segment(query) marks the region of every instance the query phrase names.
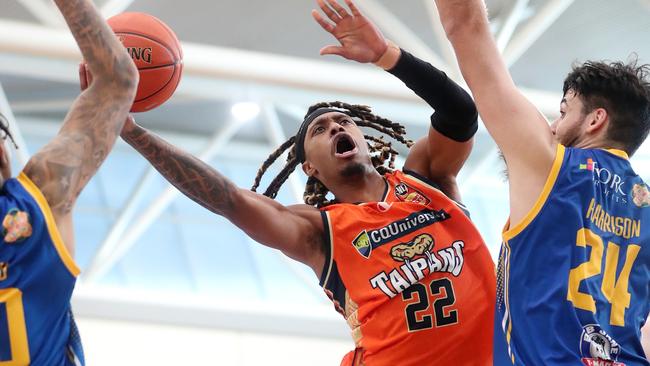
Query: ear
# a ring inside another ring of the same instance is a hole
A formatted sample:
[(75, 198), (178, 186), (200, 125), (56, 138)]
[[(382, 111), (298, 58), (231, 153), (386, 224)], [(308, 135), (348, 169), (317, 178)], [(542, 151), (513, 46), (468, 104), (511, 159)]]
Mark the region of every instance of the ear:
[(596, 133), (600, 131), (605, 131), (608, 125), (609, 121), (609, 116), (607, 110), (603, 108), (597, 108), (588, 114), (588, 124), (586, 128), (588, 133)]
[(302, 163), (302, 169), (305, 174), (310, 177), (314, 176), (317, 172), (317, 169), (308, 161), (304, 161), (306, 162)]

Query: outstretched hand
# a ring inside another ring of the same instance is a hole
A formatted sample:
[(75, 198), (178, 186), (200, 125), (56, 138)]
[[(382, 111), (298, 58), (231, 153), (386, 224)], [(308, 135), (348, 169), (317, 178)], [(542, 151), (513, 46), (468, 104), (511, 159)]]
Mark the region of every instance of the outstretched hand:
[(320, 55), (338, 55), (348, 59), (363, 63), (375, 62), (380, 59), (388, 47), (387, 41), (377, 27), (365, 17), (351, 0), (345, 0), (345, 2), (350, 9), (351, 13), (335, 0), (317, 0), (319, 7), (329, 20), (325, 19), (318, 10), (312, 10), (312, 16), (321, 26), (325, 30), (332, 35), (340, 42), (340, 46), (334, 45), (328, 45), (320, 50)]

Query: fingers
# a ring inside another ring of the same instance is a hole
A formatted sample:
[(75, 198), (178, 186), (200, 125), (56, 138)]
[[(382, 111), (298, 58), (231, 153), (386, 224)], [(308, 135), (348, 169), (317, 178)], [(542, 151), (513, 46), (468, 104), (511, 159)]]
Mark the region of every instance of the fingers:
[(344, 56), (344, 48), (339, 46), (338, 46), (331, 45), (323, 47), (320, 51), (320, 55), (337, 55), (345, 57)]
[(313, 17), (322, 28), (331, 34), (334, 30), (335, 26), (330, 23), (323, 18), (317, 10), (312, 10), (312, 15)]
[(322, 11), (327, 15), (329, 19), (333, 21), (334, 23), (338, 23), (342, 18), (327, 5), (324, 0), (317, 0), (317, 2)]
[(347, 5), (350, 9), (352, 13), (352, 15), (356, 17), (358, 16), (362, 16), (361, 12), (359, 10), (356, 6), (352, 1), (353, 0), (345, 0), (345, 1)]
[(345, 18), (350, 16), (350, 15), (345, 8), (340, 5), (337, 1), (338, 0), (327, 0), (328, 4), (337, 12), (340, 17), (341, 18)]

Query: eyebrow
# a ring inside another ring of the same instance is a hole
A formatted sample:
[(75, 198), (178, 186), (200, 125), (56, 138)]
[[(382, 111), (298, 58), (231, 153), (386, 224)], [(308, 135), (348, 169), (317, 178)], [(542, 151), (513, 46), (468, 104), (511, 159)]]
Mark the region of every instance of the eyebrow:
[(334, 120), (336, 122), (340, 121), (342, 119), (348, 118), (352, 118), (346, 114), (342, 113), (331, 117), (325, 118), (320, 118), (320, 117), (309, 126), (308, 129), (307, 133), (310, 134), (316, 126), (320, 126), (321, 125), (326, 121), (330, 120)]
[(325, 119), (319, 119), (319, 120), (312, 122), (312, 124), (308, 127), (307, 134), (310, 135), (311, 135), (315, 127), (322, 125), (325, 121)]

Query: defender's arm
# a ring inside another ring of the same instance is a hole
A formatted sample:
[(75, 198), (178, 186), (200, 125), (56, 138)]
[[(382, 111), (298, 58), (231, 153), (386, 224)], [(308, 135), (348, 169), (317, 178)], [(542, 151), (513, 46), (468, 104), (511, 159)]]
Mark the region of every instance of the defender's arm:
[(138, 80), (138, 74), (135, 66), (123, 47), (89, 0), (55, 0), (56, 4), (62, 13), (90, 69), (95, 77), (93, 84), (76, 99), (57, 136), (32, 157), (25, 167), (24, 172), (40, 189), (51, 207), (58, 228), (69, 251), (73, 252), (72, 208), (80, 192), (97, 170), (111, 149), (115, 141), (134, 98)]
[(497, 48), (489, 29), (486, 9), (482, 0), (436, 0), (443, 26), (455, 50), (462, 73), (470, 88), (474, 97), (483, 122), (505, 156), (509, 171), (511, 203), (511, 219), (518, 222), (532, 206), (542, 189), (555, 157), (556, 143), (546, 119), (533, 104), (528, 101), (516, 87)]

